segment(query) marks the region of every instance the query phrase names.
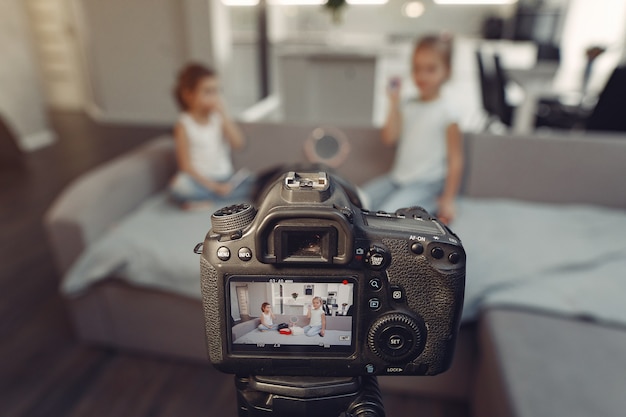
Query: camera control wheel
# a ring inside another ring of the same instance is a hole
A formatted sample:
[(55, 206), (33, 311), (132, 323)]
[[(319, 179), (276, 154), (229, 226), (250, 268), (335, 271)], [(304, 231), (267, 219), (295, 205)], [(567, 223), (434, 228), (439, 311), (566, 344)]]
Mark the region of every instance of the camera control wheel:
[(212, 214), (211, 218), (212, 228), (215, 233), (226, 235), (235, 233), (242, 230), (252, 222), (255, 216), (256, 211), (252, 205), (243, 203), (245, 204), (237, 204), (221, 208)]
[(369, 330), (368, 337), (368, 346), (375, 354), (384, 360), (392, 363), (405, 362), (414, 359), (420, 353), (423, 348), (423, 338), (422, 325), (414, 318), (402, 313), (391, 313), (382, 316), (376, 320)]

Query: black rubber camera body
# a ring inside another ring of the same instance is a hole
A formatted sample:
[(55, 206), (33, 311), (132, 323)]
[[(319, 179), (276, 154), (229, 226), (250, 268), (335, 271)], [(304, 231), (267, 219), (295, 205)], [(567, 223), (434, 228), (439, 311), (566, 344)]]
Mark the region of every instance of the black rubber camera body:
[(394, 213), (370, 212), (361, 208), (342, 181), (324, 172), (288, 172), (265, 189), (258, 210), (247, 204), (225, 207), (212, 214), (212, 227), (205, 239), (201, 261), (203, 302), (209, 358), (216, 368), (227, 373), (266, 375), (350, 376), (362, 375), (435, 375), (448, 369), (453, 356), (463, 303), (466, 257), (459, 238), (440, 222), (418, 207), (401, 209)]

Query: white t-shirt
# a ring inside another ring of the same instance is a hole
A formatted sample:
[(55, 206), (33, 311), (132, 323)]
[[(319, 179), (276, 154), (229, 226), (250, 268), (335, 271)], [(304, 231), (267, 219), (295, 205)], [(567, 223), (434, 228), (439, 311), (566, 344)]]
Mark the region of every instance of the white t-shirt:
[(324, 312), (321, 306), (317, 309), (311, 308), (311, 314), (309, 326), (322, 326), (322, 315), (324, 315)]
[(269, 313), (267, 314), (262, 312), (263, 319), (263, 323), (267, 326), (272, 326), (273, 324), (272, 316), (271, 313)]
[(441, 97), (433, 101), (423, 102), (416, 99), (405, 102), (402, 107), (402, 131), (400, 136), (394, 164), (391, 171), (392, 179), (400, 184), (406, 184), (417, 181), (430, 183), (444, 180), (447, 174), (447, 150), (446, 133), (449, 126), (454, 123), (458, 123), (458, 116), (448, 100)]
[(201, 124), (195, 121), (189, 113), (182, 113), (179, 120), (185, 130), (189, 142), (190, 162), (193, 168), (206, 178), (216, 180), (226, 180), (232, 176), (234, 170), (232, 164), (229, 145), (223, 136), (222, 129), (222, 121), (221, 116), (217, 113), (212, 113), (207, 124)]

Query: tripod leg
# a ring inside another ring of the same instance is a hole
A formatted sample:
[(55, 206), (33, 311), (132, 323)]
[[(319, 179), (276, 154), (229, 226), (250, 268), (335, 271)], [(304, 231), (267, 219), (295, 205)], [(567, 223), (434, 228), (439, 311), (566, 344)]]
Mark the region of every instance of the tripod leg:
[(351, 404), (346, 412), (346, 417), (385, 417), (385, 412), (382, 397), (376, 376), (366, 376), (361, 378), (361, 383), (360, 392), (356, 400)]

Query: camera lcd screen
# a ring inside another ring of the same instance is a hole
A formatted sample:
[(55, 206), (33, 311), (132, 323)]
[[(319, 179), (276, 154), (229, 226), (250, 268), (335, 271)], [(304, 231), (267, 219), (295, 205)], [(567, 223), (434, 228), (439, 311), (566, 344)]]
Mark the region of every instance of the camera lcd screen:
[(432, 221), (420, 221), (412, 219), (405, 219), (382, 217), (367, 216), (366, 220), (369, 226), (377, 228), (396, 230), (406, 232), (428, 233), (434, 235), (443, 235), (444, 233), (436, 223)]
[(291, 354), (324, 355), (350, 354), (355, 350), (354, 329), (355, 323), (353, 319), (356, 284), (355, 277), (292, 277), (230, 277), (227, 286), (231, 324), (229, 337), (231, 353), (258, 354), (264, 356), (282, 356)]

